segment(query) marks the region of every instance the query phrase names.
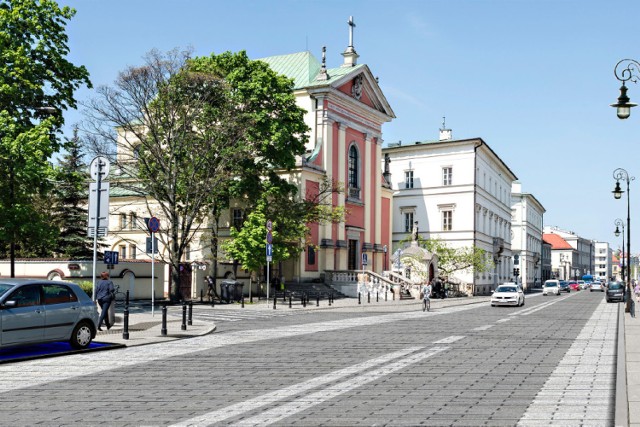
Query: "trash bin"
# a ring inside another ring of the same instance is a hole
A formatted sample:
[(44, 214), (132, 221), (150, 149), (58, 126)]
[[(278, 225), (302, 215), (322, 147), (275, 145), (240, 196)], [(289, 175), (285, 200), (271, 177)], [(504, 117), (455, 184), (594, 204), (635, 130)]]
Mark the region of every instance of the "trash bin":
[(231, 292), (233, 292), (233, 288), (232, 288), (234, 281), (223, 281), (220, 283), (221, 299), (223, 300), (227, 303), (229, 303), (232, 297)]

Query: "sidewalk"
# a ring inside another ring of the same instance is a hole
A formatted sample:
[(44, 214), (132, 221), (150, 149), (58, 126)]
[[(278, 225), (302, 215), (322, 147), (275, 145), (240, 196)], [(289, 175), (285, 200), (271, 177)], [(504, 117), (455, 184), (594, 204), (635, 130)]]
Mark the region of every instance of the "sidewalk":
[[(626, 368), (625, 372), (626, 382), (626, 395), (628, 415), (628, 426), (640, 427), (640, 321), (637, 317), (633, 318), (627, 313), (623, 313), (624, 319), (622, 323), (624, 338), (624, 362), (618, 362), (624, 364)], [(624, 422), (615, 425), (625, 425)], [(624, 304), (620, 304), (621, 308)]]

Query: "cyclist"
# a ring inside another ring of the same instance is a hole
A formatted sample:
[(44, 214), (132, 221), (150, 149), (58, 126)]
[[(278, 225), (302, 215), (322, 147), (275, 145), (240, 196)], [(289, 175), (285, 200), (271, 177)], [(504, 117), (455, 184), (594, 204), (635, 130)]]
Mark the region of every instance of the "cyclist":
[(426, 282), (422, 285), (421, 291), (423, 300), (423, 311), (428, 310), (426, 311), (430, 310), (430, 299), (432, 287), (430, 283)]

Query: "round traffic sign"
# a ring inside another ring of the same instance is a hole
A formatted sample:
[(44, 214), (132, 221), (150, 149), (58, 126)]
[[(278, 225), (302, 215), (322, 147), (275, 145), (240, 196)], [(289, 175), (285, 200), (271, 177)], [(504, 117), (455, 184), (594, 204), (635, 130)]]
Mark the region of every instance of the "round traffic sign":
[(266, 225), (266, 227), (268, 231), (272, 231), (272, 222), (271, 220), (267, 220)]
[(159, 231), (160, 225), (160, 223), (157, 217), (152, 217), (149, 219), (148, 226), (149, 230), (154, 233), (158, 231)]
[(267, 243), (271, 244), (272, 242), (272, 235), (271, 231), (268, 231), (267, 234), (266, 238), (267, 242)]
[(109, 175), (110, 164), (109, 160), (105, 157), (101, 156), (96, 156), (92, 161), (90, 165), (90, 174), (93, 179), (97, 181), (99, 173), (101, 176), (101, 180), (105, 179)]

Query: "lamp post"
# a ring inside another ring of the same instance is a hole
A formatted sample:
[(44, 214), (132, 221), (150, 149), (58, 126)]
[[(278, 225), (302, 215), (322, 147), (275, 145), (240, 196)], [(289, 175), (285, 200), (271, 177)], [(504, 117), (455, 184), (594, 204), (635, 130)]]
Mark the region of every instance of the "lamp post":
[(630, 177), (628, 173), (625, 169), (619, 168), (613, 171), (613, 176), (616, 181), (616, 185), (613, 194), (615, 199), (621, 199), (623, 191), (620, 186), (620, 180), (626, 181), (627, 207), (627, 219), (626, 232), (627, 230), (626, 255), (627, 259), (626, 266), (627, 269), (626, 274), (626, 297), (627, 303), (626, 308), (626, 312), (630, 312), (631, 281), (630, 276), (631, 276), (630, 267), (630, 217), (630, 182), (636, 178), (634, 177)]
[[(614, 223), (616, 226), (614, 233), (616, 237), (620, 236), (621, 233), (622, 235), (622, 250), (624, 253), (625, 244), (625, 240), (624, 231), (625, 227), (624, 222), (620, 219), (616, 219)], [(621, 273), (622, 281), (625, 282), (624, 260), (622, 263)], [(620, 228), (622, 228), (622, 233), (620, 232)]]

